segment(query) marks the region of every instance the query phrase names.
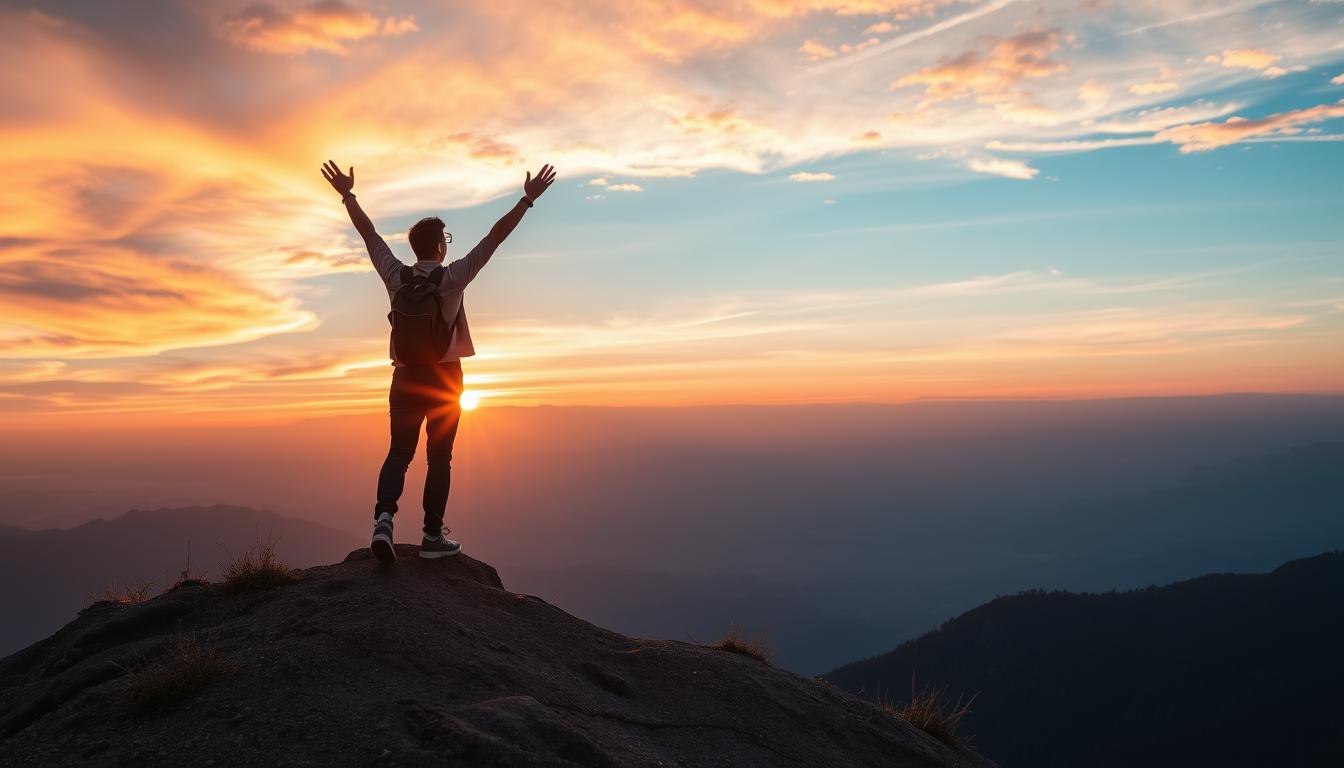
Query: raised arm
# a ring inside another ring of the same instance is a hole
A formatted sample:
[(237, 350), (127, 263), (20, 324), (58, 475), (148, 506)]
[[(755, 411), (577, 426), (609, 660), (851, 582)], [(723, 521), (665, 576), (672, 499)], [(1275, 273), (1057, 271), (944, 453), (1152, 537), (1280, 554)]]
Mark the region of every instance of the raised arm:
[(341, 196), (357, 232), (365, 239), (366, 243), (371, 235), (376, 235), (376, 231), (370, 219), (362, 210), (353, 194), (354, 170), (352, 166), (348, 175), (342, 173), (334, 162), (329, 160), (321, 169), (324, 177)]
[(447, 266), (449, 280), (463, 287), (471, 281), (490, 258), (498, 247), (519, 224), (525, 213), (555, 180), (555, 171), (549, 164), (543, 166), (535, 177), (528, 171), (524, 185), (524, 196), (502, 217), (494, 224), (488, 234), (464, 257), (454, 261)]
[(323, 176), (341, 196), (353, 224), (365, 243), (374, 267), (386, 284), (391, 285), (391, 279), (403, 266), (377, 232), (372, 222), (362, 209), (353, 193), (354, 171), (352, 166), (348, 175), (342, 173), (334, 162), (329, 160), (322, 168)]
[(527, 209), (531, 207), (535, 200), (548, 189), (555, 178), (554, 169), (549, 164), (543, 166), (535, 178), (528, 171), (524, 185), (524, 197), (517, 202), (512, 210), (499, 219), (489, 232), (488, 236), (494, 243), (496, 247), (504, 241), (521, 220)]

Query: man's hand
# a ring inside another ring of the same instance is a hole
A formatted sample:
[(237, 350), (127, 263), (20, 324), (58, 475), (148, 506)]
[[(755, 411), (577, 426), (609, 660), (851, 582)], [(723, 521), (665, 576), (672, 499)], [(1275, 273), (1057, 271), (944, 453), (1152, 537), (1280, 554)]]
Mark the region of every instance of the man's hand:
[(555, 179), (555, 173), (553, 168), (548, 164), (542, 167), (535, 178), (528, 171), (524, 186), (524, 194), (533, 201), (546, 191)]
[(352, 165), (348, 175), (343, 174), (335, 163), (329, 160), (322, 168), (322, 173), (324, 177), (332, 186), (343, 197), (352, 190), (354, 183), (354, 170)]

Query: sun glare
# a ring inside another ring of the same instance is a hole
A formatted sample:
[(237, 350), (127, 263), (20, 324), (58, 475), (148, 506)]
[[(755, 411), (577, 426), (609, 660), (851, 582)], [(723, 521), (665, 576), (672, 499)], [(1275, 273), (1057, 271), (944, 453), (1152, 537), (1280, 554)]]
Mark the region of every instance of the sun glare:
[(464, 390), (460, 396), (460, 405), (463, 410), (474, 410), (478, 405), (480, 401), (480, 396), (477, 392), (470, 390)]

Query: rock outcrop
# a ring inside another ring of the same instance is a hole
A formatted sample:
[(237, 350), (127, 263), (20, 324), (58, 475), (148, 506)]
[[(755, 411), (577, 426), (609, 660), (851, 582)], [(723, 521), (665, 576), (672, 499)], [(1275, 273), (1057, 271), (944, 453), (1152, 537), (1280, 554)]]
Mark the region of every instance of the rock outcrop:
[[(982, 767), (994, 764), (970, 751), (951, 749), (907, 723), (824, 682), (798, 676), (744, 655), (685, 642), (633, 639), (593, 626), (537, 598), (507, 591), (493, 568), (466, 556), (428, 561), (414, 557), (414, 547), (398, 545), (399, 562), (383, 567), (359, 549), (341, 563), (307, 569), (299, 581), (252, 593), (235, 593), (220, 585), (185, 585), (137, 605), (94, 604), (51, 637), (0, 661), (0, 765), (279, 766), (393, 765), (398, 766), (783, 766)], [(222, 671), (194, 692), (146, 713), (129, 705), (132, 679), (165, 660), (184, 640), (213, 652)]]

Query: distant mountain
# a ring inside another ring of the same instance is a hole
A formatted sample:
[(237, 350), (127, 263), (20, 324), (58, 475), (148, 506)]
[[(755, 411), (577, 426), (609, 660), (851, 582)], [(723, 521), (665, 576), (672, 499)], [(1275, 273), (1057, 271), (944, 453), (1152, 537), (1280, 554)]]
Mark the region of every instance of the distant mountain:
[(112, 520), (97, 520), (69, 529), (30, 531), (11, 528), (0, 536), (0, 647), (0, 656), (47, 634), (74, 617), (77, 611), (90, 602), (89, 595), (107, 588), (131, 587), (145, 581), (152, 582), (152, 594), (173, 583), (187, 566), (189, 541), (191, 571), (202, 574), (217, 574), (221, 566), (259, 540), (274, 540), (278, 552), (287, 563), (300, 567), (328, 561), (362, 543), (351, 535), (319, 524), (287, 518), (274, 513), (239, 507), (218, 505), (177, 509), (134, 510)]
[(900, 699), (910, 690), (912, 680), (976, 698), (966, 725), (979, 748), (1009, 768), (1169, 766), (1344, 766), (1344, 631), (1344, 551), (1289, 562), (1268, 574), (1219, 574), (1130, 592), (1097, 594), (1037, 591), (996, 599), (891, 652), (831, 671), (825, 678), (846, 689)]
[(748, 655), (702, 644), (626, 637), (582, 621), (539, 599), (505, 590), (495, 569), (465, 555), (445, 560), (420, 560), (410, 545), (397, 545), (399, 562), (383, 567), (363, 547), (338, 564), (307, 569), (299, 580), (258, 591), (229, 590), (225, 585), (183, 586), (138, 605), (95, 604), (50, 637), (0, 661), (0, 764), (19, 766), (470, 766), (480, 768), (619, 768), (641, 766), (996, 768), (973, 750), (949, 747), (905, 720), (822, 682), (781, 670)]

